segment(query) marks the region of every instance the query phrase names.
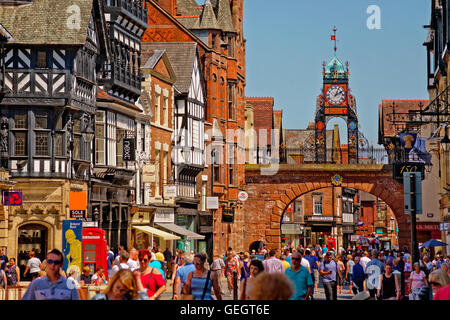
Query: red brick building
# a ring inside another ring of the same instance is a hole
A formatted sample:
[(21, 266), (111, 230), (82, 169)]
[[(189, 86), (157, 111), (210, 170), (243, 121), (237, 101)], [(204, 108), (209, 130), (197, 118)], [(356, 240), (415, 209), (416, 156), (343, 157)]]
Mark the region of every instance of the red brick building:
[(243, 131), (244, 127), (245, 87), (245, 40), (243, 36), (243, 0), (226, 0), (206, 1), (204, 6), (200, 6), (193, 0), (165, 0), (163, 1), (149, 1), (148, 15), (149, 19), (149, 26), (142, 38), (142, 42), (196, 42), (198, 46), (207, 96), (205, 119), (205, 130), (207, 134), (207, 160), (207, 164), (211, 164), (211, 151), (215, 152), (215, 163), (207, 167), (201, 175), (208, 176), (208, 195), (219, 197), (219, 209), (213, 211), (213, 240), (215, 253), (222, 253), (229, 247), (239, 243), (244, 231), (235, 229), (236, 224), (222, 223), (222, 213), (224, 209), (229, 212), (234, 212), (234, 222), (242, 221), (237, 198), (238, 192), (243, 189), (244, 181), (244, 170), (243, 161), (238, 165), (239, 152), (244, 153), (244, 143), (239, 140), (237, 135), (227, 137), (227, 130)]

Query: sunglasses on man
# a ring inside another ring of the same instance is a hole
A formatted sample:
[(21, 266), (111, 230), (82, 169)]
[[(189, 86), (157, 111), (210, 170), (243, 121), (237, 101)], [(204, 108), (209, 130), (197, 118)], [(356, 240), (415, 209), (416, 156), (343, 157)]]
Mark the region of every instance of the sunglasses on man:
[(47, 262), (49, 264), (61, 265), (62, 263), (62, 261), (60, 260), (56, 260), (48, 259)]

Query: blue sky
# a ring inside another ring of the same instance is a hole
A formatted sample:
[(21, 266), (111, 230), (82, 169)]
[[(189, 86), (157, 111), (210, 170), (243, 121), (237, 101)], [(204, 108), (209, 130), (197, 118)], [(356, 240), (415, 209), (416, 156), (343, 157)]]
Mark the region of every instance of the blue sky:
[[(322, 0), (318, 1), (304, 0), (244, 0), (244, 36), (247, 40), (246, 53), (246, 96), (273, 96), (275, 101), (275, 109), (283, 109), (283, 127), (289, 129), (304, 129), (309, 121), (314, 121), (315, 102), (322, 85), (322, 61), (328, 62), (333, 56), (333, 43), (330, 39), (333, 27), (337, 27), (338, 50), (336, 55), (343, 63), (350, 61), (350, 87), (356, 99), (360, 128), (369, 141), (377, 142), (378, 128), (378, 107), (382, 99), (429, 99), (426, 87), (426, 50), (422, 45), (428, 32), (422, 27), (430, 22), (430, 0)], [(369, 5), (376, 5), (380, 7), (381, 29), (369, 30), (367, 20), (371, 15), (366, 12)], [(326, 128), (331, 129), (334, 123), (340, 123), (341, 138), (347, 139), (343, 120), (331, 120)]]

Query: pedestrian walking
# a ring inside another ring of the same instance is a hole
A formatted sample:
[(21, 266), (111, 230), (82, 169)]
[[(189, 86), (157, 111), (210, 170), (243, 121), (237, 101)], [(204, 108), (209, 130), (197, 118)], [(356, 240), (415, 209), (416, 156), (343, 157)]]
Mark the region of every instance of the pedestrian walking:
[(211, 291), (212, 287), (214, 287), (215, 297), (216, 295), (217, 300), (222, 300), (222, 296), (218, 287), (218, 280), (217, 276), (212, 275), (212, 271), (205, 268), (206, 257), (202, 254), (196, 254), (194, 257), (195, 270), (189, 273), (186, 286), (184, 288), (184, 292), (186, 295), (191, 294), (194, 300), (214, 300), (212, 296)]
[(293, 300), (307, 300), (309, 298), (314, 284), (311, 277), (311, 273), (308, 269), (301, 265), (302, 256), (300, 252), (295, 252), (292, 256), (292, 266), (286, 269), (285, 274), (291, 281), (295, 290), (294, 289), (294, 293), (290, 299)]
[(122, 251), (126, 251), (124, 247), (125, 246), (119, 246), (118, 252), (116, 257), (115, 257), (113, 265), (119, 265), (120, 263), (120, 255)]
[(30, 275), (31, 281), (35, 280), (38, 276), (40, 270), (41, 272), (41, 260), (40, 262), (39, 258), (35, 257), (35, 253), (34, 251), (30, 251), (29, 253), (29, 257), (30, 259), (28, 260), (26, 268), (24, 272), (24, 277), (26, 277), (26, 275), (29, 271), (30, 273)]
[(6, 272), (2, 269), (0, 269), (0, 289), (7, 289), (7, 281)]
[(311, 292), (309, 296), (311, 300), (314, 300), (314, 294), (316, 283), (319, 279), (317, 275), (317, 278), (315, 274), (317, 270), (317, 274), (318, 272), (318, 266), (319, 266), (317, 257), (312, 255), (311, 254), (311, 250), (306, 248), (305, 252), (305, 256), (302, 258), (308, 261), (310, 266), (310, 273), (313, 284)]
[(155, 253), (157, 254), (152, 255), (151, 260), (152, 261), (148, 264), (152, 267), (157, 268), (160, 272), (165, 281), (166, 267), (164, 259), (164, 255), (160, 252)]
[(379, 286), (377, 290), (377, 298), (380, 300), (399, 300), (401, 293), (401, 289), (396, 276), (392, 272), (392, 265), (386, 264), (384, 269), (384, 273), (380, 277), (379, 282)]
[(338, 294), (342, 294), (342, 290), (344, 282), (345, 268), (344, 262), (342, 260), (342, 256), (338, 254), (335, 261), (337, 262), (339, 270), (337, 281), (337, 290)]
[(325, 255), (324, 261), (320, 264), (319, 268), (319, 272), (322, 277), (322, 280), (325, 292), (326, 298), (328, 300), (337, 300), (337, 278), (339, 275), (340, 271), (337, 263), (333, 260), (331, 252), (327, 252)]
[(183, 260), (184, 264), (180, 267), (177, 269), (176, 274), (175, 281), (173, 287), (173, 300), (179, 300), (180, 297), (178, 291), (179, 286), (180, 288), (180, 294), (182, 297), (184, 290), (184, 285), (185, 285), (187, 281), (187, 277), (189, 273), (195, 270), (195, 266), (193, 264), (194, 255), (191, 253), (187, 253), (183, 254)]
[(411, 272), (409, 280), (409, 300), (422, 300), (427, 299), (428, 295), (428, 283), (427, 278), (423, 270), (420, 269), (420, 265), (417, 261), (414, 264), (414, 271)]
[(288, 267), (292, 266), (291, 265), (291, 263), (287, 262), (286, 259), (286, 255), (284, 254), (282, 254), (280, 258), (281, 261), (283, 265), (285, 271)]
[(138, 250), (134, 248), (132, 248), (129, 253), (129, 258), (126, 263), (129, 267), (129, 269), (133, 272), (134, 270), (138, 270), (140, 267), (139, 261), (138, 258)]
[(276, 273), (268, 273), (264, 271), (257, 275), (255, 278), (249, 294), (250, 300), (289, 300), (294, 293), (294, 288), (291, 282), (288, 277), (284, 274)]
[(146, 292), (149, 300), (155, 300), (159, 298), (162, 293), (166, 290), (165, 282), (159, 269), (149, 266), (149, 261), (152, 254), (146, 249), (141, 249), (138, 253), (138, 257), (140, 264), (140, 277), (143, 287), (146, 288)]
[(379, 284), (380, 275), (384, 274), (384, 264), (379, 259), (382, 254), (377, 251), (379, 250), (373, 249), (371, 253), (372, 258), (367, 264), (365, 269), (366, 279), (366, 286), (369, 292), (371, 299), (376, 299), (377, 291)]
[(132, 272), (128, 269), (122, 269), (115, 273), (106, 289), (102, 292), (95, 295), (91, 300), (149, 300), (148, 296), (145, 289), (142, 284), (141, 279), (141, 275), (139, 269)]
[(353, 283), (352, 277), (353, 273), (353, 268), (355, 264), (355, 263), (353, 258), (351, 254), (347, 255), (347, 262), (346, 275), (345, 277), (349, 283), (349, 294), (351, 294), (352, 293)]
[(1, 270), (5, 270), (7, 264), (9, 260), (6, 254), (6, 249), (4, 248), (2, 248), (0, 252), (0, 268)]
[(46, 276), (36, 279), (30, 283), (22, 299), (23, 300), (79, 300), (78, 292), (75, 284), (73, 281), (69, 280), (59, 273), (64, 261), (64, 257), (61, 251), (54, 249), (47, 254)]
[(275, 257), (276, 251), (277, 250), (270, 250), (268, 259), (263, 261), (264, 269), (266, 273), (279, 273), (284, 274), (285, 270), (283, 265), (281, 261)]
[(364, 251), (363, 255), (360, 259), (360, 263), (363, 267), (364, 271), (365, 272), (367, 265), (371, 260), (368, 256), (369, 255), (367, 251)]
[(129, 255), (127, 251), (126, 250), (122, 250), (119, 255), (119, 264), (113, 266), (111, 273), (112, 277), (114, 277), (115, 273), (123, 269), (128, 269), (130, 268), (127, 262), (129, 258)]
[(255, 280), (256, 276), (262, 272), (264, 271), (264, 267), (262, 261), (255, 259), (250, 261), (249, 269), (250, 273), (250, 277), (244, 279), (242, 284), (241, 287), (240, 300), (249, 300), (250, 298), (250, 292)]
[(166, 278), (168, 279), (172, 278), (172, 273), (173, 269), (172, 267), (173, 261), (173, 257), (172, 253), (168, 247), (166, 247), (165, 251), (163, 252), (165, 263), (166, 261), (167, 271)]
[[(237, 260), (233, 251), (228, 251), (228, 255), (225, 262), (225, 276), (227, 280), (227, 284), (229, 292), (228, 295), (231, 296), (233, 295), (234, 285), (234, 276), (238, 277), (238, 279), (240, 275), (239, 272), (239, 263)], [(232, 272), (235, 271), (236, 273)]]
[(109, 245), (107, 245), (107, 275), (108, 279), (112, 277), (111, 272), (114, 262), (114, 253), (111, 249)]
[(218, 280), (218, 287), (220, 291), (221, 294), (223, 294), (221, 286), (222, 276), (223, 270), (225, 267), (225, 263), (222, 258), (218, 255), (217, 254), (213, 256), (213, 260), (210, 266), (210, 268), (212, 272), (213, 276), (217, 276)]
[(6, 275), (7, 283), (8, 286), (20, 286), (20, 272), (19, 268), (16, 264), (16, 260), (13, 257), (9, 259), (9, 264), (4, 270)]
[(248, 252), (244, 252), (243, 254), (243, 258), (240, 262), (240, 274), (241, 274), (240, 278), (240, 282), (241, 284), (243, 280), (249, 277), (250, 277), (250, 273), (249, 269), (250, 259), (249, 261), (250, 256)]

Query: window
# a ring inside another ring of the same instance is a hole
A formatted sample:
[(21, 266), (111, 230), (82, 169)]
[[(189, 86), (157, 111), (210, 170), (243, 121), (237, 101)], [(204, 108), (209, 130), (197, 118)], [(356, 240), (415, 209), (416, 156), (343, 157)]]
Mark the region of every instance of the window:
[(167, 184), (168, 176), (168, 152), (164, 151), (163, 154), (163, 185)]
[(98, 164), (105, 164), (105, 140), (106, 136), (105, 127), (105, 112), (103, 111), (97, 111), (96, 113), (95, 122), (96, 120), (95, 139), (96, 144), (95, 147), (95, 162)]
[(14, 137), (15, 135), (15, 155), (18, 156), (26, 156), (27, 154), (27, 132), (15, 132)]
[(47, 114), (36, 114), (35, 117), (35, 128), (38, 129), (47, 129)]
[(219, 165), (215, 165), (214, 168), (214, 182), (220, 182), (220, 167)]
[(47, 55), (46, 51), (38, 51), (37, 54), (37, 68), (47, 68)]
[(235, 53), (235, 46), (233, 37), (230, 37), (229, 35), (228, 40), (228, 55), (232, 57), (234, 57)]
[(76, 159), (81, 159), (81, 137), (80, 135), (76, 135), (74, 136), (73, 145), (73, 158)]
[(160, 156), (160, 152), (159, 150), (155, 150), (155, 196), (159, 196), (160, 194)]
[(215, 49), (216, 47), (216, 37), (213, 33), (211, 36), (211, 48)]
[(295, 201), (294, 204), (294, 220), (297, 219), (301, 219), (302, 215), (303, 217), (303, 212), (302, 201)]
[(314, 210), (313, 214), (318, 215), (319, 215), (323, 214), (322, 207), (323, 204), (322, 199), (322, 195), (313, 195), (313, 201), (314, 207), (313, 211)]
[(156, 92), (155, 95), (155, 114), (154, 121), (156, 124), (160, 124), (160, 99), (161, 95), (160, 94)]
[(235, 85), (233, 84), (229, 84), (228, 87), (228, 118), (232, 120), (235, 120)]
[(14, 117), (14, 128), (17, 129), (27, 129), (27, 114), (15, 114)]
[(162, 118), (162, 123), (164, 126), (168, 126), (168, 97), (164, 96), (163, 99), (163, 110), (162, 114), (163, 120)]
[(63, 146), (64, 140), (64, 133), (56, 133), (55, 136), (55, 156), (64, 156), (64, 144)]

